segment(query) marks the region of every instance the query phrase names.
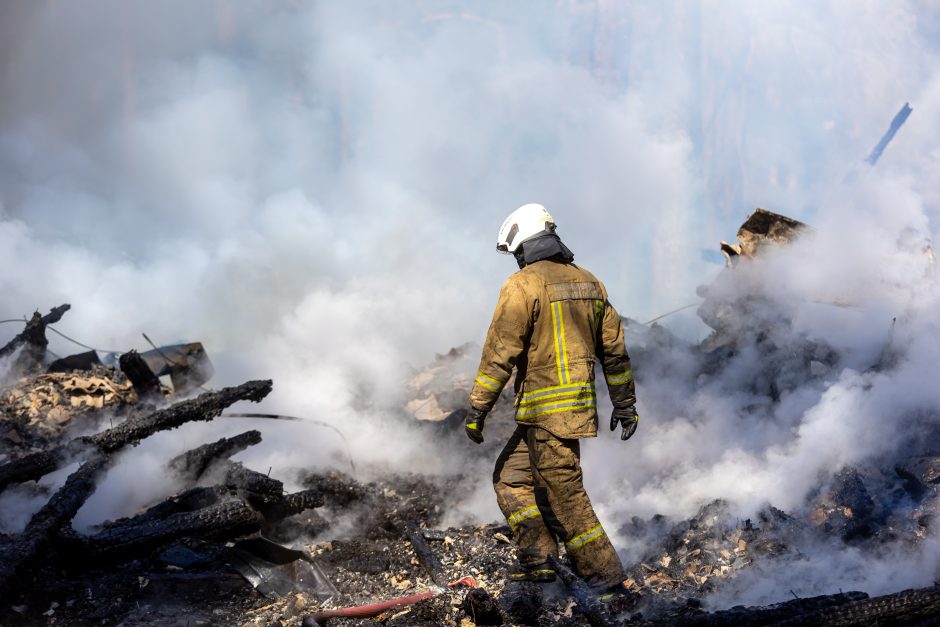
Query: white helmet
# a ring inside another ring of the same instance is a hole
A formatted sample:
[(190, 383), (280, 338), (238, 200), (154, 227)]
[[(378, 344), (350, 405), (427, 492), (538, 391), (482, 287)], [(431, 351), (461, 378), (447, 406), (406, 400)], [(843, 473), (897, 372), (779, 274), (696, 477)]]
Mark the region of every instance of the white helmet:
[(537, 235), (554, 231), (555, 227), (555, 222), (544, 206), (536, 203), (529, 203), (520, 207), (510, 214), (499, 229), (497, 241), (497, 251), (504, 253), (515, 253), (521, 243)]

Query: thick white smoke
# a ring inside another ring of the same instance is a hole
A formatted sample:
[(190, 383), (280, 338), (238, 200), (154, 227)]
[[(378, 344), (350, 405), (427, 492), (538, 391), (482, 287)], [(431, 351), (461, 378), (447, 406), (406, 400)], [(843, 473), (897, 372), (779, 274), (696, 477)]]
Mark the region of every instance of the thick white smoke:
[[(610, 436), (585, 445), (586, 480), (605, 520), (658, 513), (685, 517), (710, 498), (725, 497), (742, 516), (767, 503), (798, 508), (821, 472), (898, 453), (896, 433), (923, 426), (923, 412), (940, 405), (930, 377), (940, 351), (936, 343), (937, 296), (916, 242), (936, 235), (940, 162), (940, 12), (929, 2), (569, 2), (275, 3), (93, 0), (79, 4), (47, 1), (0, 7), (0, 318), (16, 317), (68, 301), (74, 306), (57, 328), (101, 349), (144, 348), (141, 331), (161, 342), (202, 339), (217, 365), (216, 386), (273, 377), (276, 387), (263, 409), (328, 420), (347, 433), (359, 462), (481, 477), (480, 497), (465, 508), (483, 521), (497, 517), (484, 466), (466, 466), (395, 419), (409, 367), (484, 333), (499, 284), (514, 268), (512, 260), (493, 254), (494, 233), (505, 214), (526, 201), (547, 204), (578, 261), (602, 277), (622, 314), (643, 320), (695, 300), (695, 285), (709, 282), (719, 269), (701, 259), (757, 205), (812, 223), (816, 233), (740, 280), (771, 283), (774, 301), (788, 306), (796, 334), (826, 340), (844, 356), (832, 371), (770, 405), (743, 385), (754, 369), (747, 353), (713, 379), (696, 379), (694, 359), (681, 348), (662, 355), (640, 379), (641, 430), (626, 446)], [(313, 426), (264, 424), (265, 443), (240, 456), (274, 475), (310, 463), (343, 466), (333, 434)], [(145, 502), (116, 471), (82, 513), (86, 525)], [(190, 446), (255, 425), (194, 425), (146, 444), (153, 462)], [(861, 162), (905, 100), (915, 111), (874, 169)], [(705, 333), (690, 310), (665, 322), (691, 340)], [(900, 361), (890, 371), (866, 372), (890, 339)], [(852, 580), (849, 566), (819, 582), (822, 593)], [(884, 568), (859, 583), (882, 591)], [(51, 350), (68, 355), (74, 347), (53, 337)], [(739, 592), (742, 599), (761, 597), (757, 587)]]

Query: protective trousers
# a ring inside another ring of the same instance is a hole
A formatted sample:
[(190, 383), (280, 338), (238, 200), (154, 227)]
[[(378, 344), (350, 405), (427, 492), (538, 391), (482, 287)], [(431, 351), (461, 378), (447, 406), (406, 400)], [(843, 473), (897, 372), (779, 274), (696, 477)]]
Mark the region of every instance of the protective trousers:
[(579, 439), (558, 439), (545, 429), (519, 425), (498, 457), (493, 478), (498, 504), (506, 519), (520, 550), (520, 561), (523, 567), (531, 567), (545, 562), (548, 555), (558, 555), (558, 541), (562, 541), (579, 574), (591, 585), (599, 589), (619, 584), (626, 578), (618, 556), (596, 516), (583, 486), (580, 460)]

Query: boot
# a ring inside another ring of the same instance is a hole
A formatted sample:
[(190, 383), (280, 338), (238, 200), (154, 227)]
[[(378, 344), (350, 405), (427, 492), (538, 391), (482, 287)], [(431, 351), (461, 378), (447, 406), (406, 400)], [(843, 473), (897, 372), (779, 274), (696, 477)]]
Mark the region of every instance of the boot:
[(556, 577), (556, 571), (547, 562), (529, 567), (519, 566), (510, 570), (507, 578), (511, 581), (527, 581), (541, 583), (549, 583), (555, 581)]

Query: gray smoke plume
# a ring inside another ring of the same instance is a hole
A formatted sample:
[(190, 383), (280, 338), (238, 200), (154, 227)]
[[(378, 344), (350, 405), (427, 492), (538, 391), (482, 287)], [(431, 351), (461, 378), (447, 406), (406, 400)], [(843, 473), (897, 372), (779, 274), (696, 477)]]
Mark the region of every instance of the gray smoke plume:
[[(767, 306), (756, 314), (793, 320), (774, 341), (824, 340), (839, 355), (818, 377), (793, 380), (777, 399), (753, 379), (764, 358), (755, 342), (719, 371), (702, 377), (697, 353), (685, 345), (637, 347), (641, 430), (627, 445), (605, 436), (584, 446), (587, 485), (605, 521), (661, 513), (682, 518), (718, 496), (744, 517), (766, 503), (799, 510), (812, 486), (841, 466), (896, 459), (919, 434), (931, 433), (940, 402), (932, 374), (938, 360), (936, 288), (920, 243), (935, 237), (940, 200), (940, 10), (929, 2), (585, 2), (245, 3), (50, 1), (0, 6), (0, 318), (14, 318), (67, 301), (75, 306), (56, 328), (101, 349), (144, 348), (141, 331), (161, 342), (202, 339), (217, 363), (216, 385), (261, 376), (275, 379), (275, 391), (264, 410), (325, 419), (349, 434), (355, 458), (397, 469), (453, 472), (452, 454), (398, 420), (408, 369), (455, 345), (482, 339), (500, 283), (515, 267), (493, 252), (495, 232), (507, 212), (530, 200), (546, 204), (578, 261), (601, 277), (622, 314), (641, 321), (694, 301), (696, 285), (710, 283), (719, 270), (701, 259), (760, 205), (812, 224), (815, 233), (715, 287), (730, 301), (759, 289)], [(871, 592), (931, 581), (934, 545), (857, 573), (865, 557), (834, 549), (821, 552), (835, 567), (809, 563), (802, 594), (859, 586)], [(263, 470), (345, 463), (329, 433), (311, 425), (264, 425), (265, 444), (240, 456)], [(114, 471), (82, 514), (85, 525), (142, 504)], [(221, 434), (219, 425), (194, 425), (148, 444), (154, 461)], [(915, 112), (873, 170), (861, 162), (904, 100)], [(460, 511), (482, 521), (498, 517), (486, 480)], [(691, 344), (708, 333), (690, 309), (663, 322)], [(770, 597), (787, 583), (769, 577), (735, 593), (743, 600)], [(869, 369), (887, 349), (894, 359), (890, 368)], [(56, 336), (49, 348), (66, 355), (74, 348)], [(626, 557), (635, 554), (630, 538), (616, 538)], [(487, 478), (483, 464), (456, 469)]]

